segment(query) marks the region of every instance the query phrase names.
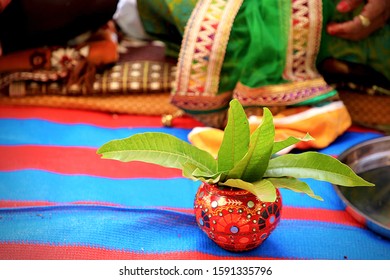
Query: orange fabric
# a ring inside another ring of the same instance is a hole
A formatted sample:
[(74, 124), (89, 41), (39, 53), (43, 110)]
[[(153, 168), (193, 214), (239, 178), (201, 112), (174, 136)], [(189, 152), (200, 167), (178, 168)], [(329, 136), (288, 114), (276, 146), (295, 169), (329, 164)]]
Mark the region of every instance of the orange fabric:
[(89, 62), (95, 65), (103, 65), (112, 63), (116, 62), (119, 58), (117, 36), (116, 31), (114, 23), (111, 20), (107, 25), (103, 27), (94, 34), (87, 43), (90, 48), (89, 54), (87, 58), (88, 62)]
[(304, 137), (308, 132), (315, 140), (307, 142), (299, 142), (296, 146), (301, 149), (317, 148), (318, 149), (327, 147), (331, 143), (339, 136), (351, 126), (351, 118), (346, 108), (342, 102), (335, 102), (325, 106), (316, 108), (301, 108), (302, 111), (298, 112), (294, 109), (291, 111), (288, 109), (280, 114), (275, 116), (274, 121), (276, 133), (280, 139), (288, 135), (299, 137)]
[(26, 71), (35, 69), (38, 64), (40, 69), (45, 69), (47, 70), (51, 68), (50, 62), (51, 52), (48, 48), (38, 48), (36, 49), (32, 49), (11, 53), (0, 57), (0, 73), (4, 72)]
[[(326, 147), (330, 144), (340, 135), (350, 127), (351, 123), (351, 119), (347, 110), (342, 102), (338, 101), (325, 106), (316, 108), (306, 107), (288, 109), (274, 116), (275, 134), (275, 141), (280, 141), (292, 136), (302, 138), (308, 133), (315, 139), (307, 142), (299, 142), (295, 147), (301, 149), (306, 149), (315, 148), (317, 149)], [(223, 138), (223, 131), (215, 128), (207, 127), (203, 128), (195, 128), (188, 136), (190, 142), (199, 148), (207, 151), (216, 157)], [(261, 117), (251, 117), (249, 120), (251, 133), (253, 132), (261, 122)]]
[(211, 127), (197, 127), (192, 130), (188, 135), (188, 139), (192, 144), (200, 149), (207, 151), (211, 154), (216, 158), (224, 135), (223, 131), (219, 129)]
[(90, 48), (89, 54), (87, 58), (88, 61), (95, 65), (103, 65), (107, 64), (114, 63), (118, 60), (117, 45), (116, 43), (110, 40), (107, 40), (103, 41), (93, 42), (89, 44)]

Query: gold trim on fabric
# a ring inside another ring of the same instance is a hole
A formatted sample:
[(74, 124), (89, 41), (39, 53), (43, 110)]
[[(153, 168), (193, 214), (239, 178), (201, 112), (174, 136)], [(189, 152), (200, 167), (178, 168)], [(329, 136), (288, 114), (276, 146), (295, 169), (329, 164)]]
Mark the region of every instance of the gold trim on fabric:
[(107, 88), (108, 82), (107, 84), (108, 76), (108, 72), (105, 71), (102, 76), (102, 92), (103, 94), (107, 93)]
[(37, 70), (32, 72), (20, 72), (0, 74), (0, 94), (4, 94), (9, 95), (9, 91), (12, 86), (14, 94), (15, 93), (16, 83), (23, 81), (25, 95), (42, 95), (45, 87), (48, 90), (44, 94), (55, 95), (115, 95), (145, 93), (169, 92), (176, 72), (173, 64), (167, 62), (149, 61), (131, 61), (123, 63), (119, 63), (101, 73), (96, 72), (91, 90), (87, 89), (85, 84), (73, 84), (69, 86), (66, 79), (67, 73)]
[(46, 95), (38, 96), (9, 97), (5, 96), (0, 96), (0, 106), (41, 106), (60, 108), (64, 108), (101, 111), (113, 113), (122, 113), (138, 115), (149, 115), (160, 116), (164, 114), (174, 114), (178, 111), (176, 107), (169, 103), (170, 95), (169, 93), (156, 93), (152, 94), (137, 94), (114, 96), (50, 96)]
[(178, 95), (174, 97), (174, 104), (179, 107), (189, 111), (205, 111), (218, 110), (222, 108), (228, 104), (231, 99), (232, 92), (226, 92), (215, 96), (193, 96)]
[(144, 91), (147, 90), (148, 73), (149, 69), (149, 63), (147, 60), (144, 65), (142, 80), (142, 87)]
[(171, 87), (170, 86), (169, 80), (170, 74), (169, 72), (170, 70), (167, 64), (164, 64), (163, 67), (163, 80), (162, 85), (163, 83), (163, 88), (167, 89)]
[(319, 77), (320, 76), (316, 68), (315, 64), (320, 45), (322, 24), (322, 4), (321, 0), (293, 0), (291, 8), (290, 33), (286, 59), (286, 66), (284, 70), (283, 76), (286, 80), (295, 81), (300, 81)]
[(220, 73), (223, 62), (230, 33), (234, 19), (241, 5), (243, 0), (200, 0), (197, 4), (186, 26), (179, 56), (176, 79), (176, 82), (172, 92), (173, 98), (173, 102), (177, 105), (176, 96), (217, 96), (218, 90)]
[(333, 88), (326, 83), (322, 77), (310, 80), (293, 82), (284, 84), (264, 86), (259, 88), (251, 88), (240, 83), (237, 84), (234, 93), (234, 98), (238, 99), (243, 106), (283, 106), (296, 104), (331, 91)]
[(129, 70), (129, 66), (128, 64), (124, 64), (123, 67), (123, 75), (122, 86), (122, 90), (123, 92), (127, 92), (128, 88), (128, 81), (127, 79)]

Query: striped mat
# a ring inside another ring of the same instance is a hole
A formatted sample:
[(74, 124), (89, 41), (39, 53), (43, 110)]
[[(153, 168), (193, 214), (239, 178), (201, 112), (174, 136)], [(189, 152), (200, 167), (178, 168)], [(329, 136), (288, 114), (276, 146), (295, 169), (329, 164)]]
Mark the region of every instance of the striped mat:
[[(96, 153), (97, 148), (109, 140), (127, 137), (133, 134), (146, 131), (159, 131), (169, 133), (185, 140), (191, 129), (200, 124), (189, 118), (177, 119), (173, 128), (162, 127), (159, 117), (143, 116), (117, 115), (88, 111), (33, 107), (13, 107), (1, 106), (0, 114), (0, 259), (140, 259), (145, 260), (168, 259), (332, 259), (390, 259), (390, 241), (382, 238), (355, 221), (347, 212), (330, 184), (311, 180), (305, 180), (325, 201), (316, 201), (304, 195), (282, 190), (284, 204), (281, 223), (265, 242), (258, 248), (245, 253), (232, 253), (219, 248), (197, 227), (192, 209), (194, 197), (200, 183), (183, 178), (180, 171), (139, 162), (125, 163), (101, 159)], [(322, 152), (335, 156), (357, 143), (381, 136), (379, 132), (353, 127)]]

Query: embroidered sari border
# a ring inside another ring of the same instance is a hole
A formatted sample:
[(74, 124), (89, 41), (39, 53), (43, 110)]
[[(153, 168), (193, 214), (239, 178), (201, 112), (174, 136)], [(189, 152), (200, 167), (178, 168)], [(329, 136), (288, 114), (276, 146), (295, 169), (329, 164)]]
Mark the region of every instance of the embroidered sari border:
[(323, 21), (322, 0), (317, 0), (315, 1), (309, 1), (309, 15), (310, 23), (313, 27), (309, 29), (308, 45), (306, 58), (306, 65), (307, 73), (310, 78), (314, 78), (320, 76), (317, 70), (316, 65), (316, 59), (320, 48), (321, 38), (321, 34)]
[(243, 0), (201, 0), (197, 4), (186, 26), (183, 38), (181, 50), (179, 56), (176, 80), (172, 93), (174, 97), (172, 102), (176, 103), (176, 96), (213, 96), (218, 94), (219, 80), (220, 74), (226, 51), (231, 29), (236, 15), (241, 5)]
[(316, 59), (319, 49), (321, 39), (322, 17), (322, 4), (321, 0), (295, 0), (291, 2), (291, 10), (290, 31), (286, 59), (286, 64), (283, 75), (286, 80), (294, 81), (298, 81), (316, 78), (320, 76), (315, 65)]
[(190, 75), (189, 69), (191, 68), (192, 55), (191, 50), (193, 51), (194, 45), (196, 41), (197, 33), (189, 31), (195, 30), (199, 30), (201, 23), (199, 15), (204, 14), (207, 7), (204, 3), (211, 1), (207, 0), (201, 0), (197, 2), (197, 3), (185, 27), (184, 34), (180, 51), (178, 59), (176, 77), (176, 81), (173, 88), (172, 93), (182, 95), (184, 95), (188, 86)]
[(205, 91), (214, 94), (218, 92), (219, 82), (220, 78), (220, 74), (226, 51), (231, 30), (236, 15), (238, 11), (242, 4), (243, 0), (234, 0), (232, 1), (227, 1), (227, 2), (223, 11), (221, 21), (215, 35), (215, 41), (212, 48), (208, 70), (208, 79), (206, 79), (206, 86)]
[(318, 78), (312, 80), (300, 81), (277, 85), (272, 85), (255, 88), (251, 88), (240, 83), (237, 84), (233, 97), (237, 99), (245, 106), (278, 106), (293, 105), (310, 99), (327, 93), (333, 91), (333, 88), (326, 83), (322, 78)]

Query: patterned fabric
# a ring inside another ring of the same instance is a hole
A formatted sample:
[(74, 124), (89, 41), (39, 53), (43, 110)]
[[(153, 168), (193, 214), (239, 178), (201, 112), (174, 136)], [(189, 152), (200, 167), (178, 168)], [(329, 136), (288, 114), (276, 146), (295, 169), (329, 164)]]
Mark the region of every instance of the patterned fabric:
[[(72, 87), (77, 87), (79, 91), (86, 92), (90, 91), (94, 80), (97, 69), (110, 65), (117, 62), (119, 58), (118, 49), (118, 42), (114, 23), (110, 21), (95, 32), (90, 34), (81, 42), (76, 45), (51, 46), (45, 47), (33, 48), (9, 53), (0, 57), (0, 91), (4, 91), (7, 95), (8, 86), (11, 94), (16, 90), (16, 95), (24, 95), (28, 90), (21, 85), (20, 82), (29, 81), (42, 83), (49, 88), (56, 93), (66, 94)], [(63, 83), (61, 85), (54, 82)], [(16, 85), (12, 84), (16, 81)]]
[(220, 72), (225, 56), (225, 52), (229, 37), (229, 32), (232, 27), (235, 16), (243, 1), (207, 0), (204, 1), (199, 1), (191, 17), (187, 23), (187, 29), (182, 44), (181, 52), (179, 58), (175, 92), (176, 95), (188, 95), (196, 98), (205, 96), (208, 97), (218, 94)]
[(105, 71), (98, 71), (94, 76), (95, 78), (90, 90), (83, 84), (75, 83), (69, 87), (66, 81), (67, 77), (66, 73), (40, 70), (30, 71), (19, 71), (0, 74), (0, 105), (40, 106), (94, 110), (115, 113), (120, 113), (153, 115), (176, 114), (179, 109), (170, 103), (170, 91), (175, 75), (175, 60), (165, 58), (164, 49), (160, 42), (141, 42), (136, 40), (122, 39), (119, 46), (120, 52), (119, 61), (113, 65), (107, 66)]
[(156, 61), (134, 61), (118, 63), (101, 73), (97, 73), (93, 83), (92, 90), (88, 91), (84, 85), (74, 84), (68, 87), (67, 83), (62, 80), (60, 75), (49, 72), (17, 72), (10, 74), (0, 75), (0, 88), (8, 90), (9, 96), (42, 95), (107, 95), (118, 94), (141, 93), (168, 92), (171, 88), (171, 83), (173, 82), (175, 74), (175, 69), (174, 64)]
[(351, 116), (354, 121), (354, 123), (368, 127), (379, 129), (386, 132), (388, 134), (390, 134), (390, 95), (372, 95), (360, 92), (344, 90), (340, 90), (340, 96), (343, 101), (346, 105)]
[(291, 20), (288, 43), (287, 60), (284, 72), (284, 76), (286, 80), (295, 81), (299, 81), (317, 78), (320, 77), (315, 66), (317, 54), (319, 50), (323, 17), (322, 4), (322, 0), (316, 0), (312, 1), (304, 0), (296, 0), (291, 2)]
[[(306, 180), (313, 190), (324, 198), (323, 203), (294, 192), (282, 190), (283, 207), (279, 225), (262, 245), (254, 250), (243, 253), (230, 253), (216, 246), (197, 226), (193, 208), (195, 194), (200, 184), (183, 178), (180, 171), (138, 162), (128, 164), (102, 159), (96, 154), (96, 149), (107, 141), (146, 131), (163, 131), (185, 140), (191, 129), (201, 124), (189, 118), (177, 119), (174, 128), (162, 128), (160, 117), (116, 115), (87, 111), (42, 108), (1, 106), (0, 111), (0, 151), (3, 158), (0, 162), (0, 259), (212, 259), (381, 259), (390, 260), (390, 241), (383, 238), (368, 230), (349, 215), (330, 184)], [(355, 127), (350, 129), (322, 152), (335, 156), (359, 142), (381, 136), (376, 131), (363, 130)]]

